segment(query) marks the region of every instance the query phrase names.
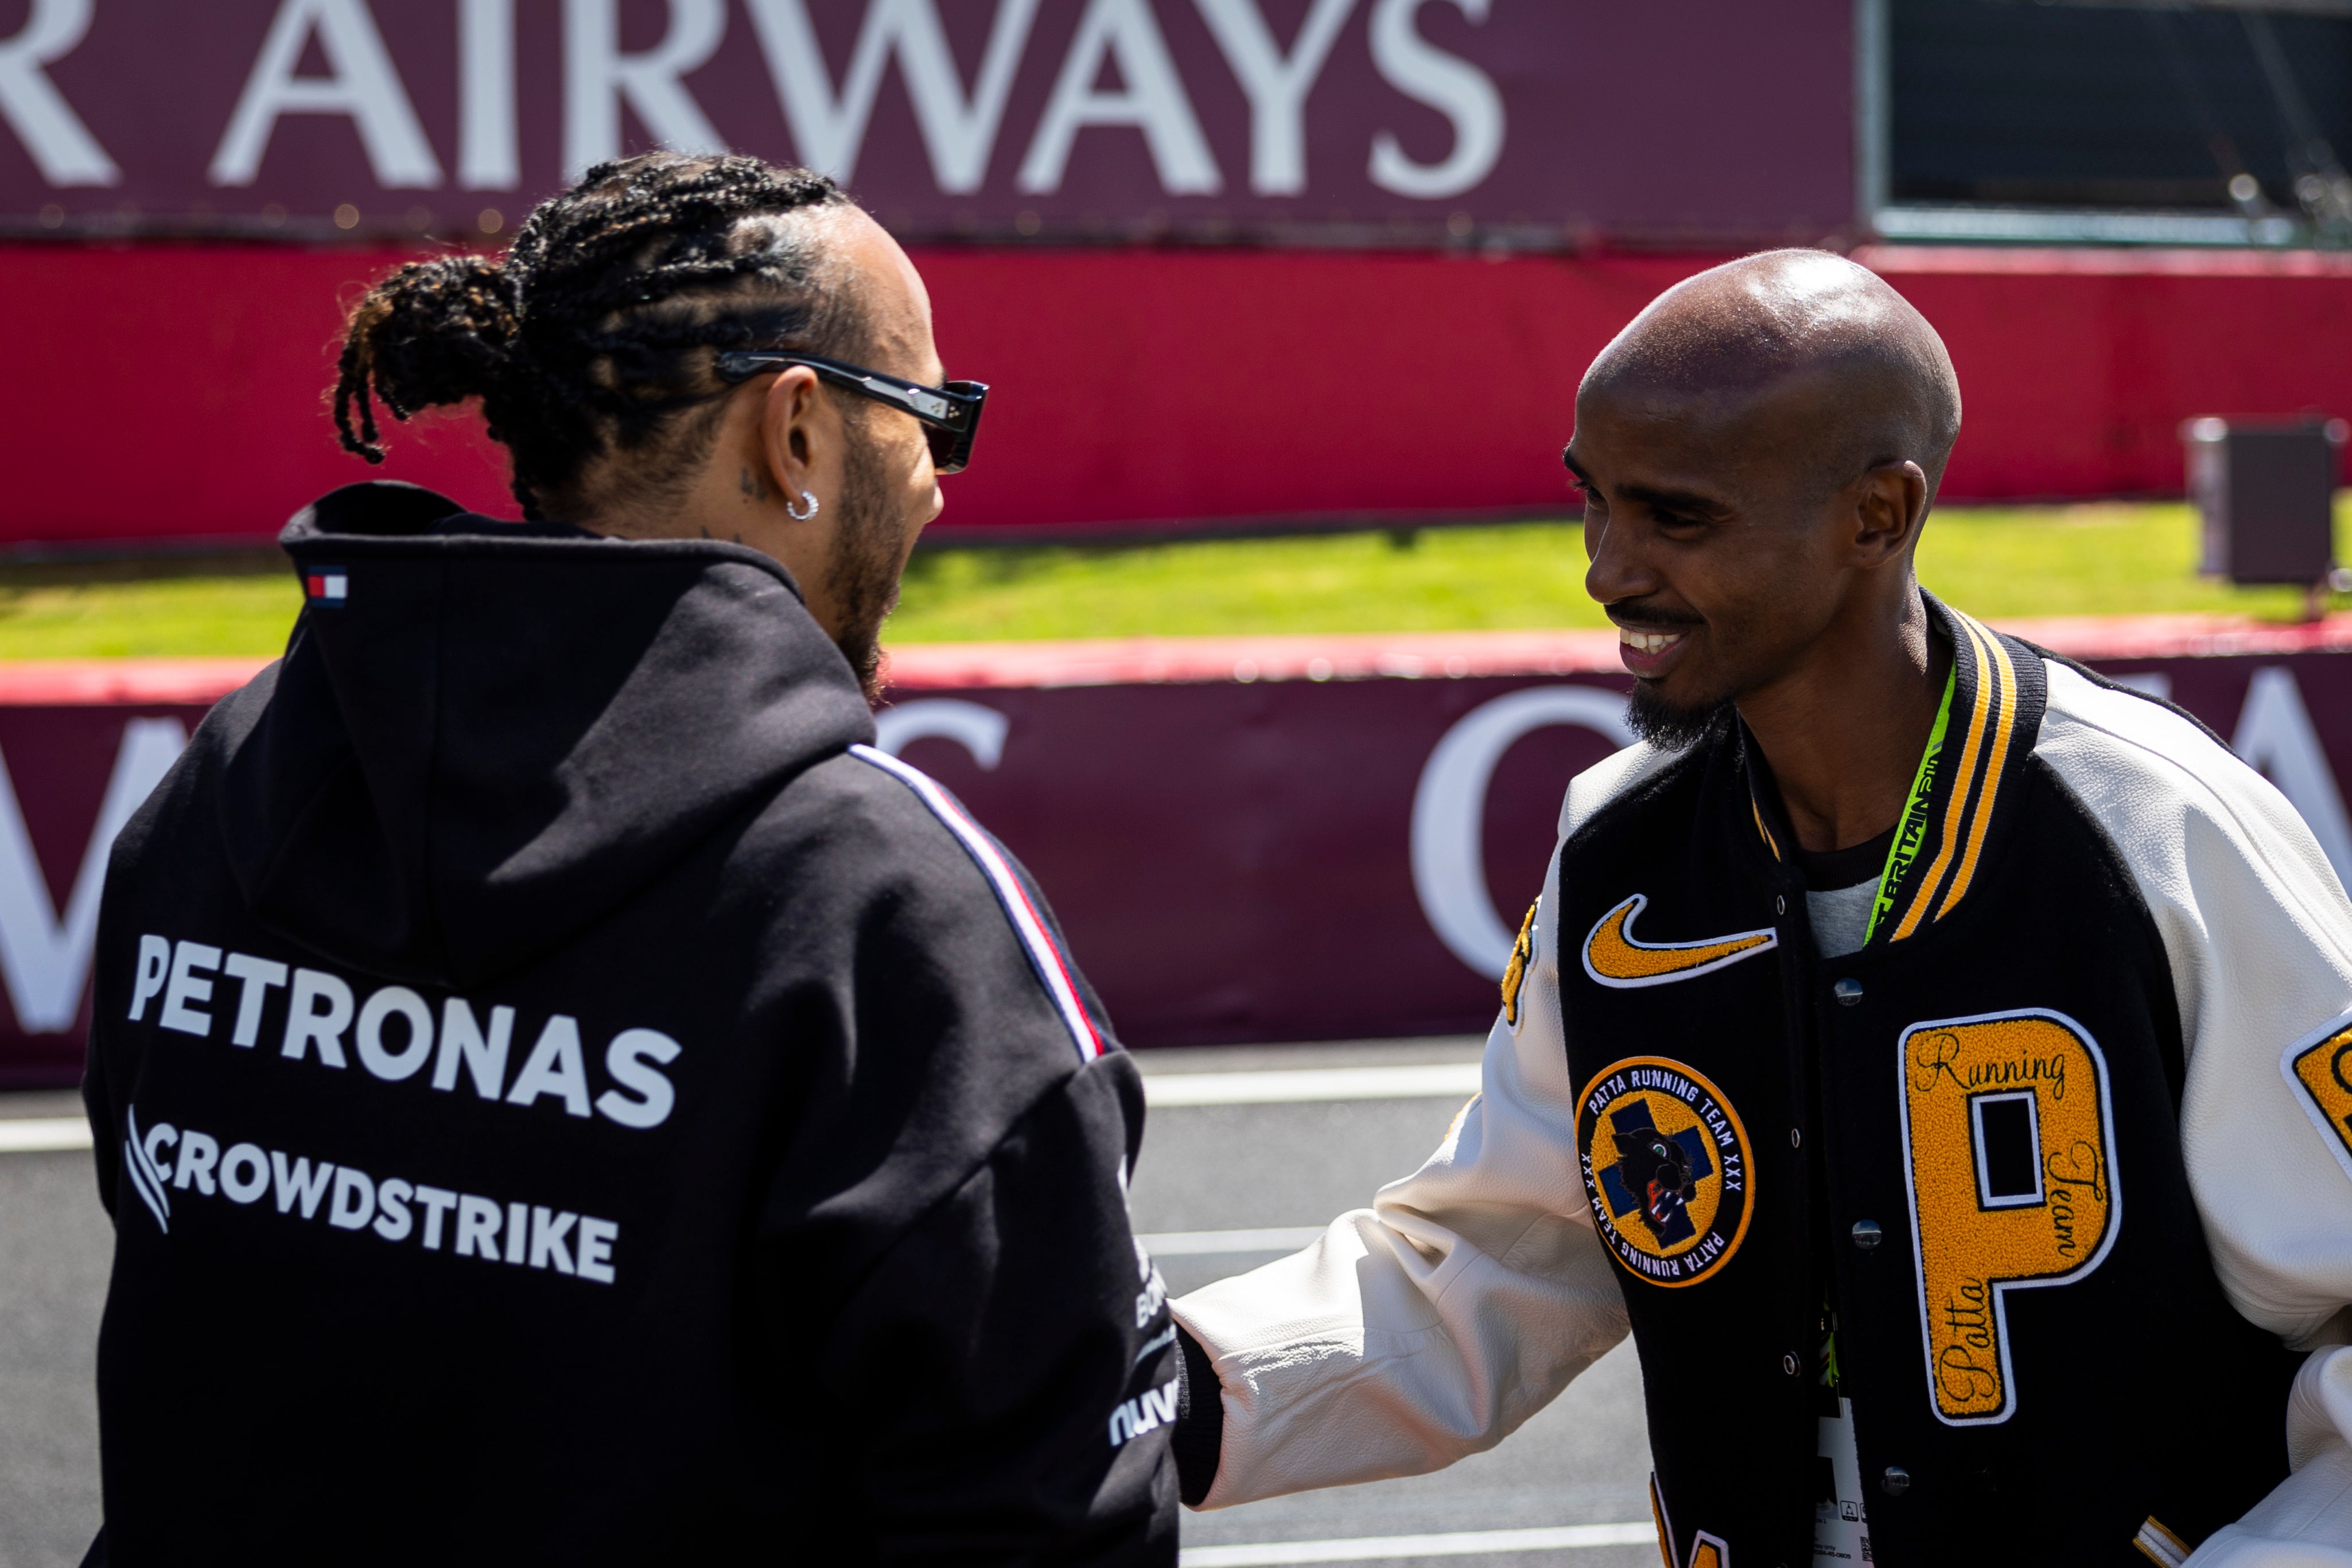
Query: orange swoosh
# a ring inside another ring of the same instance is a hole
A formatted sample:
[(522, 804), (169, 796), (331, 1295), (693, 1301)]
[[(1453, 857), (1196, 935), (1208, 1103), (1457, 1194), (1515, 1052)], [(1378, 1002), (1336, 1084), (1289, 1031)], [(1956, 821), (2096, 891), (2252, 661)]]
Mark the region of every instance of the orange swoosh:
[(1653, 945), (1640, 942), (1630, 934), (1632, 920), (1646, 905), (1646, 895), (1636, 894), (1614, 907), (1597, 923), (1584, 944), (1583, 961), (1588, 976), (1604, 986), (1622, 988), (1665, 983), (1711, 970), (1777, 946), (1777, 931), (1768, 928), (1696, 942)]

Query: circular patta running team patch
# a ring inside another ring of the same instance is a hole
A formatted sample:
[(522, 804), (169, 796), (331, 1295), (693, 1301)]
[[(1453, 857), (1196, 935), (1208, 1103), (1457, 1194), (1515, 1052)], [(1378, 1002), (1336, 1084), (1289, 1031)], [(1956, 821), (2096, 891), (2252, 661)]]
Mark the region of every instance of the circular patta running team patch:
[(1720, 1268), (1740, 1247), (1752, 1208), (1752, 1178), (1748, 1139), (1735, 1110), (1711, 1082), (1681, 1062), (1647, 1056), (1622, 1060), (1597, 1072), (1580, 1099), (1577, 1130), (1582, 1173), (1599, 1232), (1619, 1261), (1632, 1273), (1660, 1287), (1682, 1287), (1697, 1282)]

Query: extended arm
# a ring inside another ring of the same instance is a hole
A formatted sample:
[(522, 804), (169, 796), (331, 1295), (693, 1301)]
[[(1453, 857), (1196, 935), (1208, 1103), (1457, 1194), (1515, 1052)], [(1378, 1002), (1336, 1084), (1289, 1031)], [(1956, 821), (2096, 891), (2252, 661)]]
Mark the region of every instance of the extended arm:
[(841, 1442), (859, 1454), (856, 1511), (874, 1521), (877, 1556), (898, 1563), (1068, 1564), (1175, 1562), (1173, 1482), (1163, 1428), (1175, 1414), (1176, 1356), (1157, 1272), (1144, 1265), (1128, 1230), (1120, 1171), (1127, 1158), (1127, 1118), (1141, 1091), (1129, 1062), (1114, 1054), (1076, 1073), (1024, 1117), (977, 1171), (915, 1225), (838, 1313), (835, 1333), (811, 1363), (832, 1407), (847, 1415)]
[(1574, 1103), (1559, 1024), (1555, 918), (1558, 887), (1547, 885), (1530, 967), (1517, 997), (1489, 1034), (1480, 1089), (1422, 1170), (1381, 1190), (1371, 1207), (1342, 1215), (1305, 1251), (1183, 1297), (1174, 1311), (1213, 1363), (1218, 1388), (1187, 1390), (1194, 1404), (1222, 1398), (1223, 1437), (1213, 1484), (1199, 1506), (1215, 1508), (1284, 1493), (1433, 1470), (1500, 1441), (1626, 1333), (1619, 1282), (1591, 1227), (1574, 1146)]

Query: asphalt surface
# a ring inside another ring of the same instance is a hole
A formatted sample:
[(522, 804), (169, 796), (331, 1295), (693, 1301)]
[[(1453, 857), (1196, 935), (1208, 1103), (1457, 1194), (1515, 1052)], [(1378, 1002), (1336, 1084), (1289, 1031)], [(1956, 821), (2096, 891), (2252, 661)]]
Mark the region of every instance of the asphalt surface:
[[(96, 1333), (110, 1260), (112, 1229), (95, 1192), (88, 1152), (0, 1153), (0, 1568), (75, 1568), (100, 1523), (94, 1393)], [(79, 1114), (79, 1097), (69, 1094), (0, 1094), (0, 1117)]]
[[(0, 1568), (74, 1568), (99, 1521), (92, 1348), (104, 1293), (112, 1231), (91, 1187), (88, 1153), (0, 1153)], [(1638, 1368), (1622, 1346), (1498, 1448), (1439, 1473), (1267, 1501), (1184, 1519), (1187, 1548), (1645, 1521), (1647, 1453)], [(1148, 1233), (1314, 1226), (1366, 1201), (1379, 1186), (1416, 1167), (1441, 1138), (1461, 1099), (1454, 1096), (1170, 1106), (1153, 1109), (1131, 1197), (1137, 1229)], [(1475, 1041), (1418, 1042), (1154, 1053), (1141, 1058), (1150, 1074), (1475, 1061)], [(1659, 1561), (1654, 1544), (1381, 1559), (1396, 1565), (1481, 1563), (1522, 1568), (1648, 1568)], [(1270, 1260), (1265, 1253), (1163, 1256), (1161, 1269), (1176, 1294)], [(74, 1096), (0, 1095), (0, 1117), (76, 1114)]]

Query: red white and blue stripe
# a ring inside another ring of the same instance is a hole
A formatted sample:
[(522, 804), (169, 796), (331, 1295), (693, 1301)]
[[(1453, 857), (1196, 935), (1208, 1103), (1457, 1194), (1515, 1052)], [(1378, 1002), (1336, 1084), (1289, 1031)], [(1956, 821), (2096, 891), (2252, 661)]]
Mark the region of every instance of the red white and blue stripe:
[(1082, 1061), (1091, 1061), (1103, 1052), (1102, 1041), (1079, 998), (1067, 965), (1020, 879), (995, 843), (938, 784), (918, 769), (877, 748), (861, 744), (849, 747), (850, 754), (898, 778), (915, 792), (954, 835), (982, 871), (1024, 945), (1034, 969), (1068, 1030)]

